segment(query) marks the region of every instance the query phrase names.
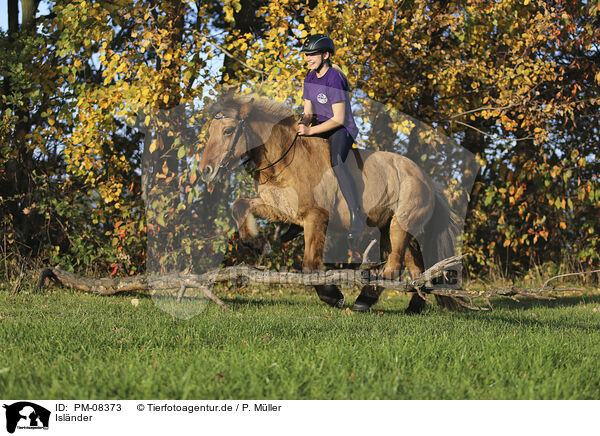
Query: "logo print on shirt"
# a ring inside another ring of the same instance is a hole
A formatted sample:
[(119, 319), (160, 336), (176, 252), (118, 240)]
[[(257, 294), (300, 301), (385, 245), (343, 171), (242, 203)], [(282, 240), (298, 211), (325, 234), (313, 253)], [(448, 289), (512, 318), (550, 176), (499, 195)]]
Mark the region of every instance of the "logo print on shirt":
[(328, 100), (326, 95), (322, 93), (319, 93), (317, 96), (317, 101), (322, 104), (326, 104)]

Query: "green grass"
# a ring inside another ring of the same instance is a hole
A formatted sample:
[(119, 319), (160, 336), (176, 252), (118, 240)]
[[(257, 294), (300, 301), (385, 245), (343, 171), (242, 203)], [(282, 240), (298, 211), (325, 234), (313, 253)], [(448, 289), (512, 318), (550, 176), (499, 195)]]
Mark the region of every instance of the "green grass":
[[(308, 288), (280, 291), (216, 292), (228, 302), (231, 310), (223, 311), (212, 303), (199, 315), (185, 322), (157, 308), (150, 297), (133, 295), (102, 297), (55, 289), (9, 296), (6, 283), (0, 293), (0, 393), (3, 398), (87, 399), (228, 399), (573, 399), (600, 399), (600, 310), (600, 296), (597, 289), (551, 301), (527, 300), (521, 303), (497, 301), (495, 312), (452, 313), (432, 306), (422, 315), (407, 316), (403, 312), (408, 300), (405, 296), (385, 295), (372, 313), (358, 314), (326, 307)], [(357, 293), (345, 290), (348, 301), (353, 301)], [(141, 299), (137, 308), (131, 304), (132, 297)]]

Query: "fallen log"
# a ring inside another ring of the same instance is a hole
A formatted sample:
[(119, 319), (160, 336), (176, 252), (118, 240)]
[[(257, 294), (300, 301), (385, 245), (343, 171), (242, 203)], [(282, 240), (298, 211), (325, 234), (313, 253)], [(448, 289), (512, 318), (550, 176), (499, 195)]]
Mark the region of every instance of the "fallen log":
[[(271, 271), (243, 265), (214, 270), (201, 274), (176, 273), (108, 278), (88, 278), (57, 268), (45, 268), (41, 270), (37, 288), (43, 287), (47, 279), (74, 290), (101, 295), (111, 295), (121, 292), (151, 292), (167, 290), (178, 290), (177, 302), (182, 300), (186, 289), (198, 289), (207, 297), (225, 309), (226, 304), (209, 290), (217, 282), (242, 280), (246, 284), (263, 284), (314, 285), (333, 284), (351, 286), (375, 285), (394, 290), (408, 292), (416, 292), (427, 301), (425, 294), (448, 296), (452, 297), (463, 307), (474, 310), (488, 310), (492, 308), (490, 297), (506, 297), (517, 300), (516, 296), (522, 296), (540, 299), (555, 299), (541, 294), (556, 289), (546, 285), (551, 279), (538, 288), (524, 289), (513, 286), (500, 289), (478, 291), (435, 287), (423, 289), (430, 281), (442, 275), (444, 271), (460, 264), (463, 256), (454, 256), (437, 263), (414, 279), (403, 281), (385, 278), (368, 270), (352, 270), (348, 269), (321, 271), (306, 273), (291, 271)], [(479, 298), (487, 302), (487, 307), (476, 306), (472, 301)]]
[(78, 291), (91, 293), (99, 295), (112, 295), (121, 292), (148, 292), (160, 290), (179, 289), (178, 301), (180, 301), (186, 288), (193, 288), (200, 289), (204, 295), (222, 307), (226, 307), (225, 303), (211, 292), (209, 288), (209, 283), (202, 279), (198, 280), (199, 276), (191, 274), (175, 273), (160, 275), (138, 275), (127, 277), (101, 278), (96, 279), (85, 277), (57, 268), (45, 268), (40, 271), (40, 276), (37, 285), (37, 289), (42, 288), (48, 278), (58, 284)]

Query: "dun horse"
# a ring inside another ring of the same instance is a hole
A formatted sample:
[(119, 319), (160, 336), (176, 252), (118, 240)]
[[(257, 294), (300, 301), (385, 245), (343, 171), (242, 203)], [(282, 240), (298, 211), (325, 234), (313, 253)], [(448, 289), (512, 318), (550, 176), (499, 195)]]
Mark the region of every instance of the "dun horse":
[[(244, 158), (254, 165), (259, 197), (238, 199), (234, 202), (232, 210), (242, 241), (257, 236), (255, 218), (278, 222), (294, 223), (304, 228), (304, 246), (303, 269), (311, 272), (322, 267), (325, 238), (328, 224), (345, 228), (349, 226), (350, 214), (331, 169), (327, 140), (317, 137), (296, 136), (297, 122), (290, 109), (281, 104), (261, 98), (229, 96), (214, 106), (209, 127), (209, 138), (203, 152), (199, 167), (202, 179), (210, 186), (240, 159)], [(407, 158), (391, 152), (359, 150), (354, 149), (357, 164), (350, 165), (366, 216), (367, 225), (378, 228), (381, 233), (380, 248), (381, 259), (386, 261), (382, 274), (387, 279), (395, 278), (406, 268), (415, 276), (424, 271), (423, 255), (409, 243), (412, 237), (420, 236), (427, 266), (454, 254), (454, 241), (457, 227), (444, 194), (416, 164)], [(376, 302), (383, 290), (382, 286), (368, 285), (363, 287), (352, 309), (358, 311), (366, 311)], [(334, 307), (344, 307), (344, 296), (336, 285), (317, 285), (316, 292), (321, 300)], [(425, 307), (425, 301), (415, 292), (406, 312), (419, 312)], [(450, 297), (436, 296), (438, 303), (449, 308), (456, 308), (456, 302)]]

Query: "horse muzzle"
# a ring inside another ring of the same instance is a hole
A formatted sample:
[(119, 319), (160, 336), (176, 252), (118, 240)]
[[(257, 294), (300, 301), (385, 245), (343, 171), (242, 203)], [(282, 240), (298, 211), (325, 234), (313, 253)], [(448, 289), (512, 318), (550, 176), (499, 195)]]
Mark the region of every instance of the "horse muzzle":
[(207, 165), (201, 172), (200, 176), (201, 180), (205, 182), (207, 186), (207, 190), (210, 194), (214, 191), (215, 183), (218, 179), (219, 167), (216, 168), (216, 169), (209, 165)]
[(209, 165), (207, 165), (201, 172), (200, 176), (201, 180), (207, 183), (213, 182), (213, 181), (216, 177), (218, 171), (214, 170), (216, 169)]

